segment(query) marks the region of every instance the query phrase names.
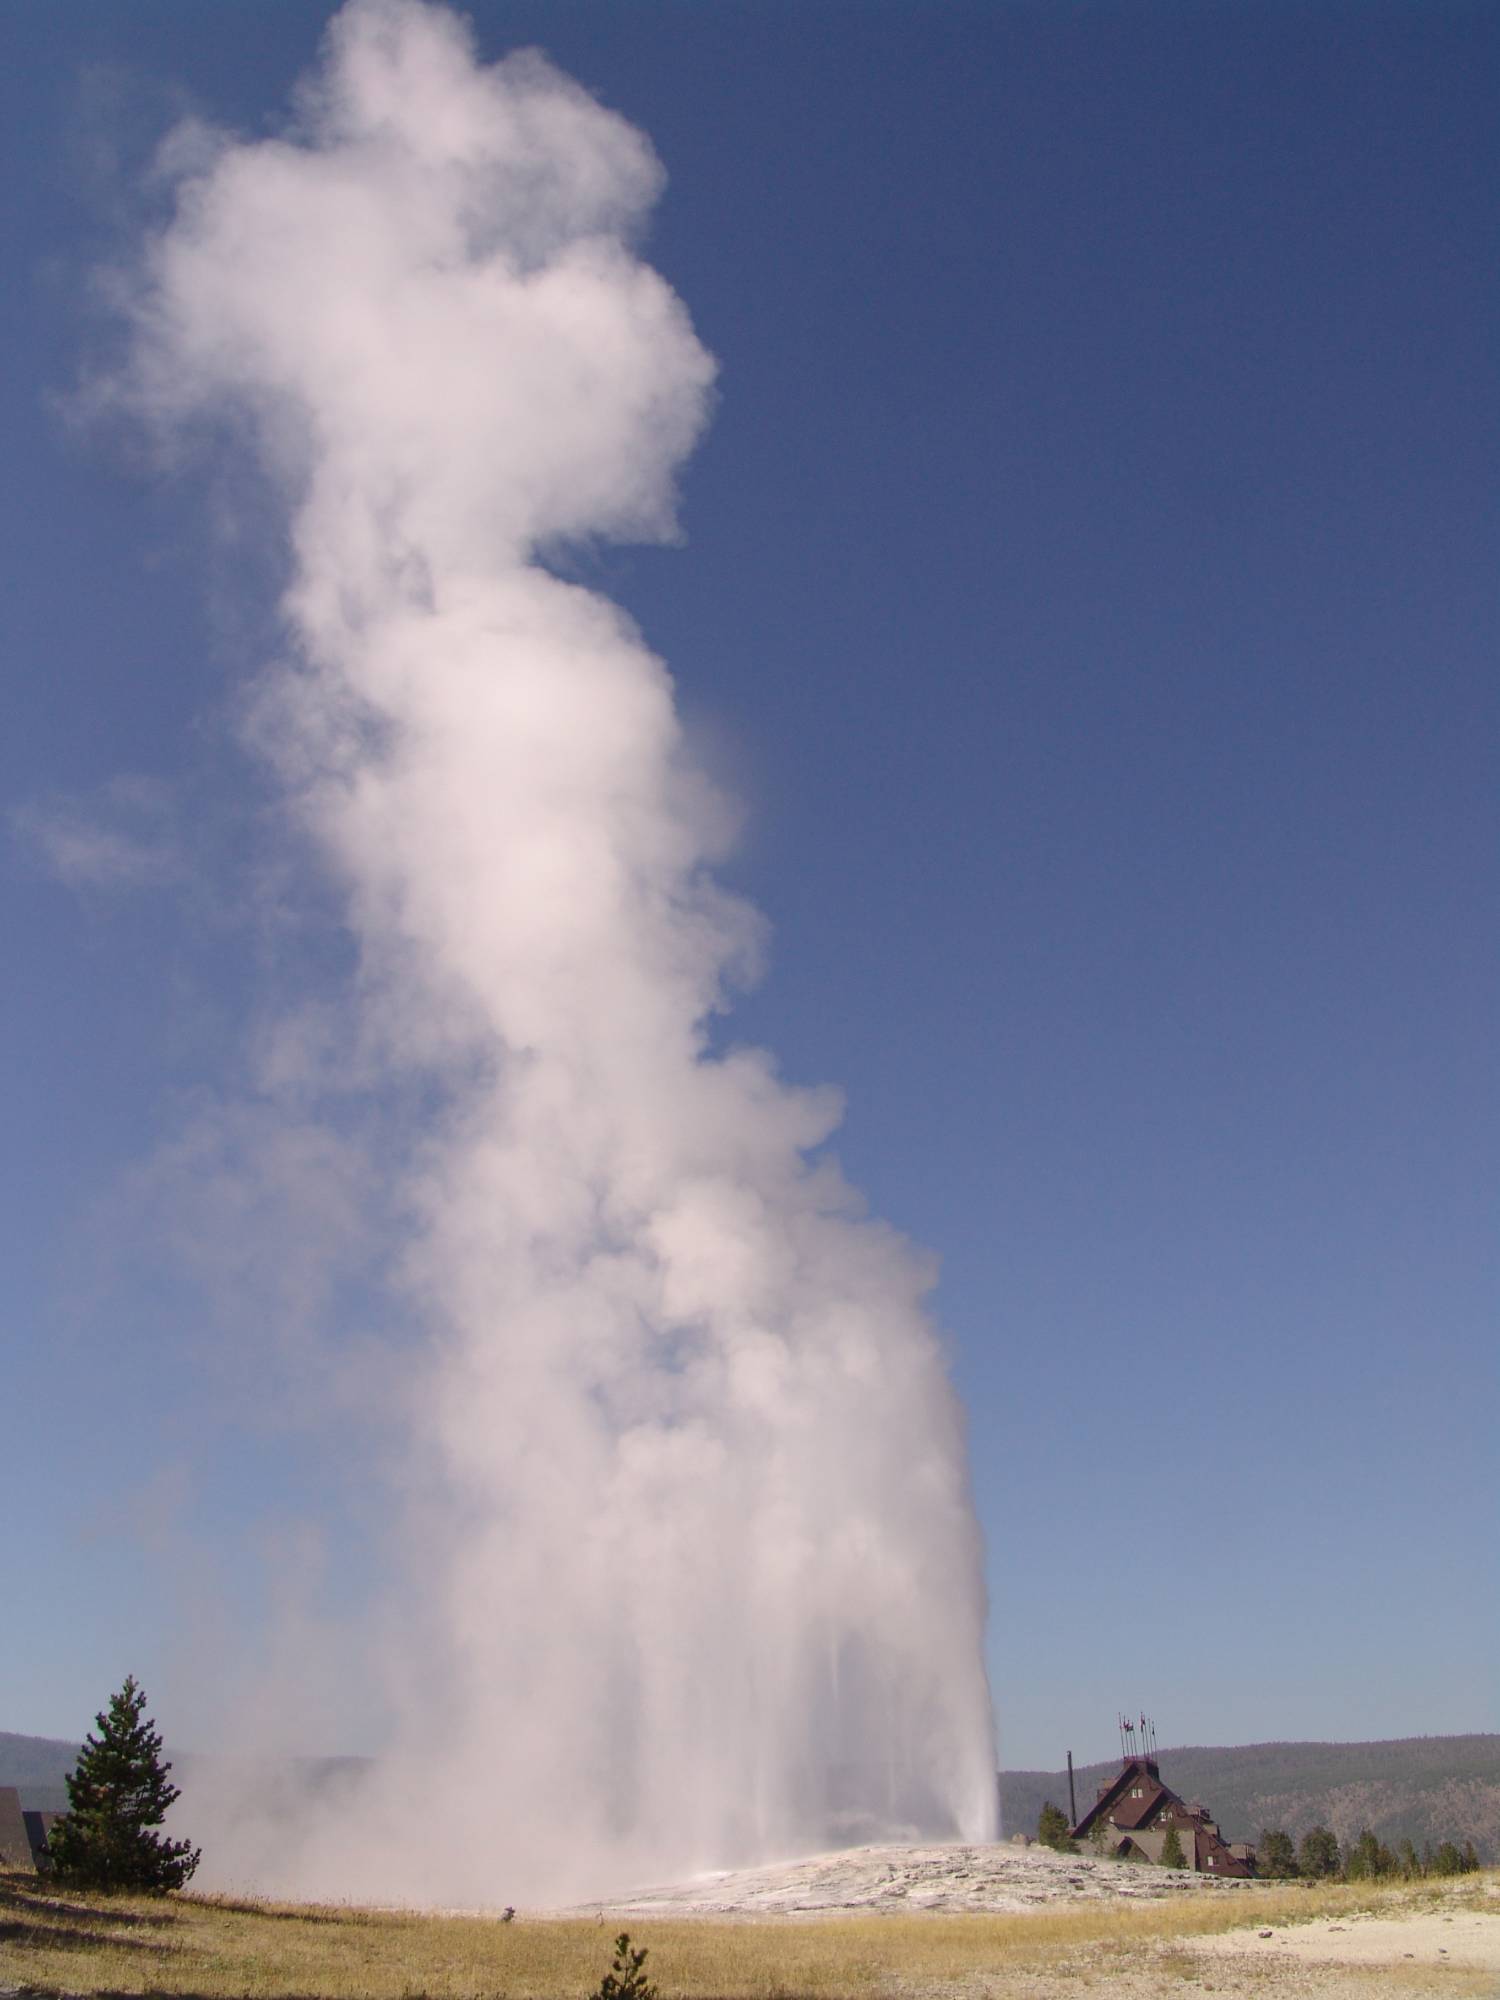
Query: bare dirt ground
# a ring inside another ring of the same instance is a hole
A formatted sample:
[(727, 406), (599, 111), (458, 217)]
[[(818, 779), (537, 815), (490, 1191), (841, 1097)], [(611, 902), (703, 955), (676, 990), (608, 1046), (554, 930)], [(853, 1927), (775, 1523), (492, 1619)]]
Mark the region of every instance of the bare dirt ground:
[(1344, 1920), (1316, 1920), (1303, 1924), (1235, 1931), (1196, 1941), (1194, 1950), (1210, 1959), (1294, 1968), (1316, 1966), (1457, 1969), (1491, 1976), (1490, 1992), (1500, 1993), (1500, 1903), (1485, 1911), (1459, 1890), (1451, 1898), (1393, 1916), (1351, 1912)]

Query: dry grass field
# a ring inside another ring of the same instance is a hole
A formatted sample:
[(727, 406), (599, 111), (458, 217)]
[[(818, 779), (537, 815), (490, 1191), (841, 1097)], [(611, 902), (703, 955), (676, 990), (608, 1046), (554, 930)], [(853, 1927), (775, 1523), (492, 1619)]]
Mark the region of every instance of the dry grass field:
[[(1215, 1933), (1324, 1923), (1341, 1931), (1362, 1912), (1452, 1924), (1454, 1911), (1500, 1923), (1500, 1887), (1493, 1872), (1456, 1888), (1268, 1885), (1231, 1898), (1186, 1896), (1167, 1903), (1060, 1905), (1021, 1915), (838, 1915), (812, 1919), (639, 1921), (630, 1927), (666, 2000), (935, 2000), (1148, 1993), (1477, 1995), (1497, 1992), (1495, 1974), (1456, 1963), (1413, 1964), (1403, 1952), (1381, 1966), (1298, 1967), (1269, 1951), (1260, 1959), (1193, 1949)], [(202, 1997), (207, 2000), (524, 2000), (586, 2000), (608, 1966), (615, 1924), (593, 1919), (516, 1919), (287, 1905), (214, 1897), (108, 1898), (52, 1893), (30, 1876), (0, 1874), (0, 1993)]]

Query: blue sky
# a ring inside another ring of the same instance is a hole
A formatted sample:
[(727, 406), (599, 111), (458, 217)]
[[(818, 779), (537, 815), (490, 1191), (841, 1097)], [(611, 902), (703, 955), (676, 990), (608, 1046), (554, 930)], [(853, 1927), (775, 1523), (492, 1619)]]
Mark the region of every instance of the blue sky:
[[(471, 9), (486, 57), (532, 43), (652, 136), (670, 177), (648, 247), (722, 367), (718, 413), (683, 482), (683, 545), (579, 558), (669, 662), (703, 757), (744, 803), (744, 833), (726, 874), (772, 921), (769, 973), (733, 1018), (798, 1080), (838, 1082), (849, 1101), (837, 1152), (874, 1207), (941, 1258), (937, 1306), (966, 1406), (992, 1593), (990, 1668), (1006, 1762), (1046, 1766), (1109, 1753), (1119, 1707), (1148, 1708), (1166, 1744), (1497, 1729), (1495, 1256), (1496, 18), (1482, 6), (486, 5)], [(263, 795), (233, 736), (236, 691), (268, 645), (274, 573), (253, 508), (201, 466), (170, 472), (116, 432), (70, 419), (67, 398), (108, 340), (93, 274), (139, 218), (151, 145), (187, 109), (251, 131), (277, 118), (330, 9), (25, 1), (4, 20), (5, 423), (6, 854), (4, 1320), (7, 1457), (26, 1526), (8, 1545), (0, 1727), (75, 1733), (128, 1670), (169, 1690), (180, 1675), (197, 1581), (252, 1648), (274, 1569), (307, 1518), (329, 1524), (337, 1589), (357, 1598), (379, 1579), (357, 1447), (244, 1390), (265, 1359), (164, 1265), (143, 1183), (198, 1101), (237, 1075), (256, 1005), (338, 959), (337, 934), (270, 940), (251, 908)], [(88, 823), (120, 834), (115, 881), (61, 884), (35, 833)]]

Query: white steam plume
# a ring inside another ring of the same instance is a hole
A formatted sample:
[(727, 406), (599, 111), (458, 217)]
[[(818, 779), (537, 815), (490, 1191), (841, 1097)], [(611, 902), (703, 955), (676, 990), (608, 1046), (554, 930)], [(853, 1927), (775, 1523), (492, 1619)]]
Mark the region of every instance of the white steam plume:
[(570, 539), (669, 533), (675, 469), (702, 427), (714, 369), (670, 288), (629, 247), (662, 179), (645, 139), (531, 54), (482, 67), (459, 20), (408, 0), (353, 0), (335, 20), (292, 138), (241, 143), (194, 138), (172, 221), (151, 244), (138, 306), (133, 393), (159, 418), (240, 413), (291, 506), (292, 578), (284, 608), (296, 659), (277, 676), (261, 718), (287, 799), (339, 880), (360, 952), (360, 1033), (385, 1078), (435, 1078), (442, 1106), (403, 1167), (415, 1246), (406, 1273), (431, 1334), (426, 1393), (413, 1418), (418, 1450), (439, 1472), (412, 1537), (424, 1576), (422, 1624), (394, 1678), (405, 1705), (395, 1751), (352, 1806), (309, 1812), (293, 1836), (206, 1839), (213, 1871), (317, 1892), (471, 1900), (539, 1899), (887, 1832), (990, 1837), (996, 1780), (982, 1649), (983, 1587), (960, 1415), (921, 1302), (929, 1273), (812, 1152), (836, 1123), (832, 1098), (786, 1087), (760, 1052), (712, 1053), (703, 1025), (756, 943), (757, 919), (709, 879), (721, 814), (685, 767), (669, 677), (616, 608), (544, 568), (539, 554)]

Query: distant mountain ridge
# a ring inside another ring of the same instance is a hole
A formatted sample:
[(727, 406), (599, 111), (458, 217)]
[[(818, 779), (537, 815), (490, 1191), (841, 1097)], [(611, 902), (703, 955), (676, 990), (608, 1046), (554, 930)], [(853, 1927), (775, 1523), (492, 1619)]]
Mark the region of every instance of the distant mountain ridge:
[[(1500, 1862), (1500, 1733), (1356, 1743), (1280, 1742), (1243, 1746), (1166, 1748), (1157, 1756), (1163, 1780), (1184, 1798), (1207, 1806), (1227, 1841), (1256, 1840), (1264, 1828), (1282, 1828), (1297, 1839), (1314, 1824), (1329, 1825), (1345, 1845), (1367, 1827), (1389, 1846), (1407, 1837), (1418, 1847), (1448, 1839), (1473, 1841), (1482, 1861)], [(0, 1731), (0, 1784), (17, 1786), (26, 1809), (66, 1808), (65, 1780), (79, 1751), (77, 1743)], [(1068, 1809), (1067, 1773), (1014, 1770), (1000, 1773), (1003, 1831), (1034, 1833), (1044, 1799)], [(1075, 1768), (1078, 1811), (1082, 1813), (1118, 1767), (1118, 1760)], [(306, 1776), (332, 1781), (358, 1766), (362, 1759), (298, 1760)], [(190, 1786), (196, 1757), (170, 1751), (179, 1777)]]
[[(50, 1739), (0, 1731), (0, 1784), (18, 1788), (23, 1810), (66, 1810), (69, 1802), (65, 1783), (82, 1746), (64, 1739)], [(294, 1757), (255, 1763), (262, 1785), (282, 1788), (285, 1799), (351, 1781), (371, 1760), (346, 1756), (319, 1758)], [(233, 1764), (228, 1756), (179, 1751), (168, 1745), (164, 1748), (175, 1781), (190, 1798), (194, 1784)]]
[(80, 1745), (63, 1740), (29, 1736), (0, 1731), (0, 1784), (17, 1787), (21, 1795), (20, 1804), (24, 1810), (65, 1810), (68, 1805), (65, 1780), (77, 1757)]
[[(1367, 1827), (1389, 1846), (1409, 1837), (1419, 1850), (1428, 1842), (1472, 1840), (1483, 1862), (1500, 1861), (1500, 1733), (1355, 1743), (1277, 1742), (1244, 1746), (1162, 1748), (1157, 1757), (1163, 1781), (1184, 1798), (1207, 1806), (1228, 1841), (1256, 1841), (1264, 1828), (1281, 1828), (1297, 1839), (1314, 1824), (1328, 1825), (1345, 1845)], [(1002, 1771), (1000, 1785), (1004, 1831), (1034, 1833), (1044, 1799), (1068, 1809), (1067, 1775), (1065, 1771)], [(1120, 1766), (1114, 1761), (1075, 1767), (1076, 1804), (1081, 1815)]]

